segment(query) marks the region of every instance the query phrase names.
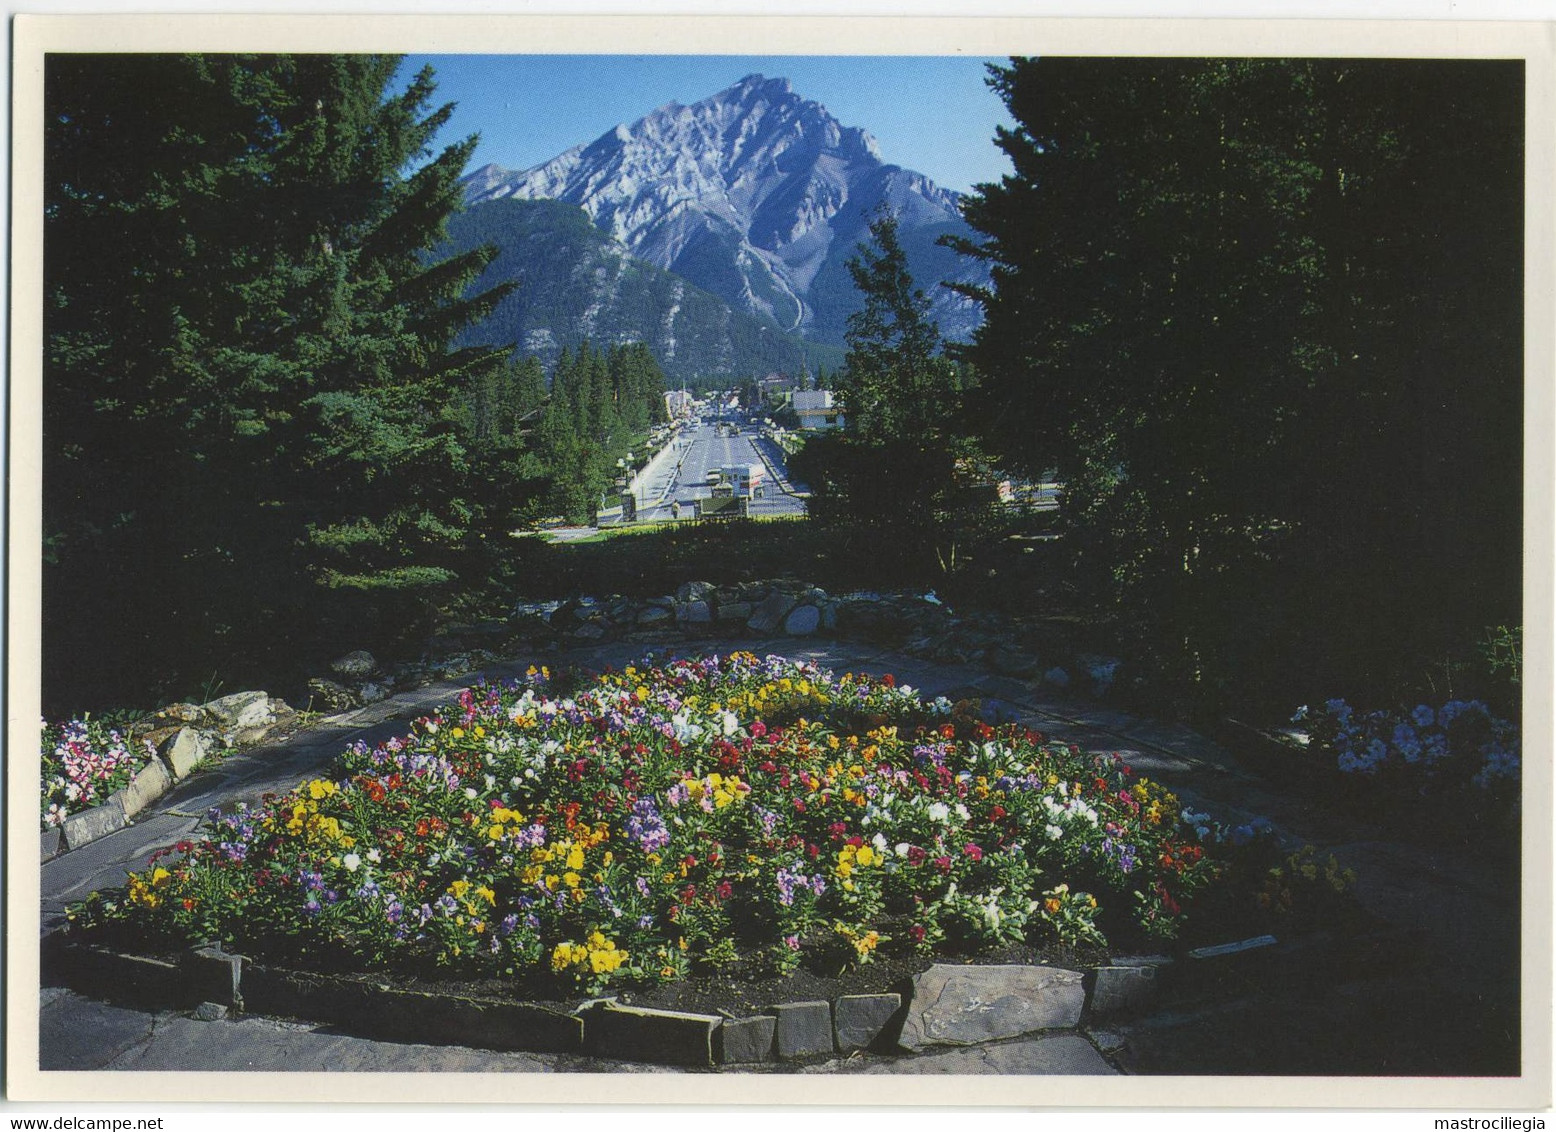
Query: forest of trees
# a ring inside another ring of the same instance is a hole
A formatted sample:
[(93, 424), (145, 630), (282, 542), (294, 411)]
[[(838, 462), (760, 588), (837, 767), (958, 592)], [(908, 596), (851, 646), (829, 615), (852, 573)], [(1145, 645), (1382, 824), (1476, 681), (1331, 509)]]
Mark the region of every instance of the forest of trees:
[[(959, 399), (924, 400), (932, 341), (914, 330), (912, 282), (892, 274), (889, 235), (854, 271), (878, 318), (852, 322), (848, 368), (838, 379), (856, 441), (930, 451), (959, 436), (993, 466), (1065, 486), (1058, 527), (1073, 581), (1159, 683), (1178, 686), (1183, 702), (1262, 694), (1289, 701), (1342, 689), (1382, 696), (1431, 670), (1438, 695), (1453, 691), (1453, 659), (1472, 654), (1490, 626), (1519, 624), (1521, 603), (1523, 66), (1515, 61), (1038, 59), (994, 69), (991, 81), (1018, 125), (997, 137), (1014, 173), (971, 194), (963, 213), (979, 236), (956, 245), (992, 268), (987, 289), (962, 288), (986, 310), (972, 344), (950, 351), (977, 375)], [(882, 496), (881, 479), (855, 475), (832, 508), (856, 515)]]
[[(863, 304), (850, 318), (843, 369), (815, 375), (842, 399), (849, 431), (808, 444), (795, 475), (812, 483), (814, 516), (840, 532), (937, 552), (966, 469), (990, 468), (1064, 484), (1057, 526), (1071, 584), (1158, 673), (1193, 697), (1277, 687), (1282, 697), (1378, 686), (1521, 616), (1523, 64), (1512, 61), (1087, 59), (1014, 59), (990, 77), (1017, 126), (996, 137), (1014, 171), (963, 202), (974, 237), (951, 243), (992, 270), (987, 288), (962, 288), (986, 313), (970, 344), (942, 344), (887, 214), (848, 267)], [(449, 115), (427, 70), (397, 90), (392, 56), (49, 56), (47, 67), (44, 416), (45, 694), (101, 701), (219, 670), (236, 678), (274, 647), (300, 656), (411, 629), (439, 602), (502, 577), (505, 536), (550, 515), (585, 522), (609, 491), (621, 458), (664, 413), (664, 376), (646, 345), (573, 345), (546, 371), (483, 323), (514, 291), (489, 273), (496, 249), (449, 233), (474, 138), (431, 149)]]
[(536, 363), (511, 358), (511, 345), (461, 345), (461, 331), (485, 317), (513, 286), (472, 287), (493, 255), (487, 247), (440, 255), (474, 137), (431, 151), (452, 107), (434, 105), (430, 68), (392, 90), (399, 59), (381, 56), (50, 55), (46, 70), (45, 350), (44, 366), (45, 698), (59, 706), (186, 691), (195, 677), (261, 672), (276, 648), (303, 662), (310, 653), (414, 630), (437, 600), (488, 581), (505, 534), (552, 507), (582, 516), (575, 482), (594, 483), (662, 407), (662, 376), (641, 349), (580, 350), (555, 375), (562, 397), (548, 397)]

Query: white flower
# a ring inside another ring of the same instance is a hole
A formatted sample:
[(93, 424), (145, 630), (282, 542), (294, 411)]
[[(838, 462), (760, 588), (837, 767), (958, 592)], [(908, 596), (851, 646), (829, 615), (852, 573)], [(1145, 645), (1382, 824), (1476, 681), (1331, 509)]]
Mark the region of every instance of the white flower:
[(929, 805), (927, 812), (927, 816), (933, 821), (940, 823), (946, 822), (950, 813), (949, 807), (943, 803), (936, 802)]
[(970, 820), (970, 813), (967, 807), (963, 803), (958, 803), (955, 807), (955, 812), (958, 818), (964, 822)]
[(366, 858), (370, 863), (377, 864), (381, 862), (381, 852), (376, 848), (371, 848), (366, 855)]
[(1056, 841), (1062, 839), (1063, 835), (1063, 830), (1057, 825), (1049, 823), (1045, 827), (1045, 832), (1048, 838)]
[(738, 729), (739, 723), (738, 719), (734, 713), (725, 710), (721, 715), (721, 725), (724, 736), (727, 737), (734, 735)]
[(898, 844), (893, 848), (898, 857), (906, 857), (911, 847), (906, 841)]
[(884, 855), (888, 847), (888, 843), (884, 834), (877, 832), (872, 838), (872, 844), (878, 853)]
[(474, 787), (467, 787), (464, 791), (465, 796), (469, 799), (474, 800), (479, 796), (479, 792)]
[(355, 872), (360, 866), (362, 862), (362, 858), (357, 853), (353, 852), (347, 854), (342, 858), (342, 862), (349, 872)]

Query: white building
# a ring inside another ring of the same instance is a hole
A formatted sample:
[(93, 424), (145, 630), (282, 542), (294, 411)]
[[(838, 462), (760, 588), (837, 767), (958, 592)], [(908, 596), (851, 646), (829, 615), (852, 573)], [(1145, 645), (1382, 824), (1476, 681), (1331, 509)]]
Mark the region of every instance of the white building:
[(826, 429), (843, 426), (844, 419), (833, 398), (832, 390), (801, 390), (792, 394), (792, 407), (799, 419), (801, 429)]

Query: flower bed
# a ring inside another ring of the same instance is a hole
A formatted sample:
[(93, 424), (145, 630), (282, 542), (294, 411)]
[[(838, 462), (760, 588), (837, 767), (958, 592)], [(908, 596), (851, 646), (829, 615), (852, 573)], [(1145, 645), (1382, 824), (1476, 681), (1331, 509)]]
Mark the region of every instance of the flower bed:
[(1450, 700), (1437, 709), (1423, 703), (1407, 713), (1379, 710), (1360, 712), (1342, 699), (1331, 699), (1316, 711), (1301, 707), (1291, 721), (1308, 727), (1311, 743), (1333, 759), (1338, 771), (1426, 792), (1441, 793), (1471, 791), (1516, 805), (1521, 769), (1518, 727), (1494, 716), (1482, 701)]
[(572, 687), (555, 687), (544, 669), (510, 685), (479, 685), (399, 739), (349, 748), (336, 772), (251, 808), (211, 814), (202, 838), (158, 855), (119, 892), (97, 894), (72, 911), (74, 932), (168, 950), (215, 939), (246, 955), (328, 969), (504, 979), (558, 997), (620, 985), (652, 986), (737, 962), (778, 975), (806, 965), (835, 972), (889, 954), (969, 952), (1020, 944), (1072, 946), (1171, 941), (1202, 890), (1242, 871), (1234, 857), (1262, 840), (1253, 829), (1225, 830), (1109, 755), (1085, 753), (1018, 727), (988, 727), (965, 705), (928, 702), (891, 679), (831, 674), (804, 663), (740, 653), (612, 672)]
[(43, 720), (41, 740), (42, 781), (41, 824), (43, 832), (63, 825), (67, 817), (101, 803), (116, 791), (126, 786), (137, 772), (156, 754), (148, 743), (138, 752), (126, 736), (98, 721), (84, 718), (51, 725)]

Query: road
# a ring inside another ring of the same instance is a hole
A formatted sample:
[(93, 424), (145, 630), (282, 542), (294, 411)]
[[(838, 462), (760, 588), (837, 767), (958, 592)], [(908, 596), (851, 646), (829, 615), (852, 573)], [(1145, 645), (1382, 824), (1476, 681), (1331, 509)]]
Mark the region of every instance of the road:
[(753, 516), (799, 515), (805, 512), (804, 500), (783, 490), (804, 491), (803, 485), (791, 485), (786, 481), (782, 450), (769, 439), (756, 436), (751, 428), (743, 426), (738, 436), (718, 436), (716, 423), (706, 422), (696, 429), (684, 431), (673, 443), (677, 446), (677, 460), (642, 485), (638, 514), (639, 521), (666, 520), (674, 517), (674, 504), (680, 503), (680, 518), (693, 518), (695, 501), (712, 497), (708, 480), (709, 473), (729, 465), (750, 464), (762, 469), (762, 497), (752, 501), (748, 512)]

